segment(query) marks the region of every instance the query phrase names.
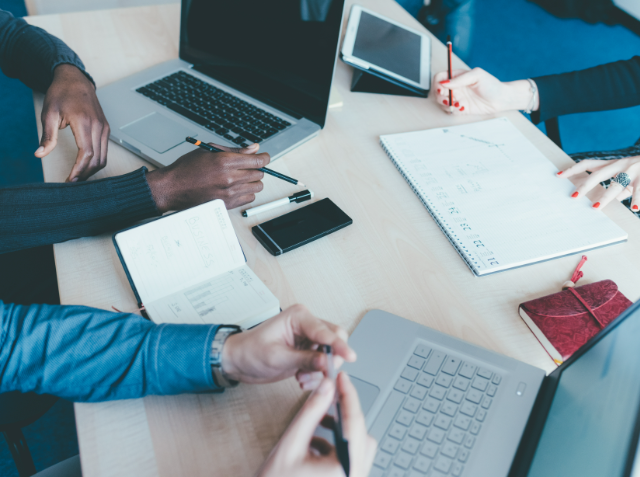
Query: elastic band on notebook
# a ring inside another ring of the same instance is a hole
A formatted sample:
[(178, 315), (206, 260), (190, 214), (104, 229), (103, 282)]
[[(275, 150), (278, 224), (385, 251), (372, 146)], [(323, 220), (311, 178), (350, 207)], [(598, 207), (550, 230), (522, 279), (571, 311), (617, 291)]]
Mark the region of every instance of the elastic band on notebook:
[(257, 225), (258, 229), (262, 231), (265, 236), (270, 240), (281, 253), (283, 253), (283, 251), (279, 246), (263, 229), (260, 225)]

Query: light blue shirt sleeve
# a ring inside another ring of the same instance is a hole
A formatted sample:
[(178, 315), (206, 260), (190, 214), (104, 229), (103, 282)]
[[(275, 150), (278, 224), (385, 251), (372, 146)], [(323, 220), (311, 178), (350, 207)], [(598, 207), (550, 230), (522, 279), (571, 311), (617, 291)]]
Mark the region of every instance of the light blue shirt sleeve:
[(152, 394), (163, 395), (222, 391), (214, 382), (210, 365), (211, 344), (218, 329), (218, 325), (199, 325), (155, 324), (135, 314), (116, 313), (80, 306), (61, 306), (41, 305), (21, 306), (0, 302), (0, 392), (16, 391), (55, 395), (75, 402), (93, 402), (109, 400), (137, 398)]

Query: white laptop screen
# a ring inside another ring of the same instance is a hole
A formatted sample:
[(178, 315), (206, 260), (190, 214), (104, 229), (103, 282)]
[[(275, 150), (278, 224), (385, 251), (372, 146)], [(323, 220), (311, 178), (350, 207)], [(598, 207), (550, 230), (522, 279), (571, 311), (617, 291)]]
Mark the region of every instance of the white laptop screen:
[(620, 323), (591, 348), (563, 371), (529, 472), (529, 477), (543, 477), (569, 475), (578, 475), (582, 477), (599, 476), (615, 477), (625, 475), (628, 453), (635, 453), (635, 446), (631, 450), (640, 402), (640, 306), (634, 306), (635, 311)]

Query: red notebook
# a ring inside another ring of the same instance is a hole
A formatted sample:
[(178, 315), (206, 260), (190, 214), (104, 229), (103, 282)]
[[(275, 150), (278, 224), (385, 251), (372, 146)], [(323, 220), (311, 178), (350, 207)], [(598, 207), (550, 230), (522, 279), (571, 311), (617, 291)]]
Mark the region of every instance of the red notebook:
[(618, 289), (617, 285), (611, 279), (573, 288), (574, 283), (583, 275), (579, 270), (586, 259), (585, 256), (570, 281), (565, 284), (564, 290), (558, 293), (523, 303), (519, 307), (519, 314), (557, 365), (561, 364), (590, 339), (603, 329), (632, 304)]

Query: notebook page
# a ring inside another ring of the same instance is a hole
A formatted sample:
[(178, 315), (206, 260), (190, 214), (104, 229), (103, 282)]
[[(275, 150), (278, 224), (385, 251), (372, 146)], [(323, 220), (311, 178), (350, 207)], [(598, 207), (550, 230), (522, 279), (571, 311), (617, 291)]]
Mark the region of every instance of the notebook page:
[(215, 200), (193, 208), (170, 215), (149, 223), (117, 234), (116, 241), (143, 304), (150, 303), (157, 299), (177, 292), (245, 264), (245, 259), (222, 200)]
[(244, 265), (175, 293), (145, 304), (146, 309), (155, 322), (162, 323), (198, 323), (213, 324), (217, 323), (236, 324), (249, 327), (279, 313), (279, 301), (248, 266)]
[(584, 197), (576, 199), (569, 197), (575, 188), (570, 181), (556, 177), (557, 168), (529, 142), (506, 117), (448, 128), (385, 136), (381, 140), (407, 179), (422, 198), (447, 235), (458, 247), (474, 271), (480, 275), (516, 267), (625, 240), (628, 235), (601, 212), (593, 209), (589, 200)]

